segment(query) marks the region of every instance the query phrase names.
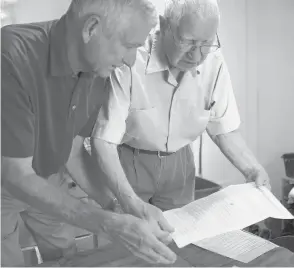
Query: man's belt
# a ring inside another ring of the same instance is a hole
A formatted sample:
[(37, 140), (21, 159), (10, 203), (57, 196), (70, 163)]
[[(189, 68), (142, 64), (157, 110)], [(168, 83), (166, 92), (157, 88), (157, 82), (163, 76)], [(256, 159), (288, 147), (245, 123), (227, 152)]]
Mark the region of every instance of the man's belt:
[(136, 150), (139, 154), (156, 155), (159, 157), (164, 157), (174, 154), (174, 152), (167, 152), (157, 151), (153, 151), (142, 149), (138, 149), (130, 146), (126, 144), (123, 144), (119, 146), (127, 148), (135, 152)]

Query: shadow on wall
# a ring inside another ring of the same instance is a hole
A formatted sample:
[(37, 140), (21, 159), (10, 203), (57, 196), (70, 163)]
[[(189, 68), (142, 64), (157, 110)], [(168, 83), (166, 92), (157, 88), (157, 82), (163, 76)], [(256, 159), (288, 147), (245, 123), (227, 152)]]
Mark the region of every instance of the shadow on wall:
[(22, 0), (16, 2), (11, 10), (11, 14), (13, 17), (13, 21), (10, 23), (28, 23), (42, 21), (57, 19), (61, 17), (66, 11), (71, 1), (72, 0), (41, 0), (43, 1), (37, 0)]

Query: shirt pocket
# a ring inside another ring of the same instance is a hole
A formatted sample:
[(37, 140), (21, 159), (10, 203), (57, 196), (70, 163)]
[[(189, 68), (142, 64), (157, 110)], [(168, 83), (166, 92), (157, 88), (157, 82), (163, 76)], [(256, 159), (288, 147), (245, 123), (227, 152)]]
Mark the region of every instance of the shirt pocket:
[(188, 138), (191, 142), (197, 139), (205, 130), (208, 124), (210, 117), (210, 110), (200, 109), (200, 108), (196, 106), (192, 106), (189, 111), (188, 116), (183, 118), (182, 125), (182, 135), (186, 138)]
[(205, 129), (210, 119), (211, 114), (211, 110), (209, 109), (203, 109), (196, 106), (192, 106), (190, 112), (190, 117), (192, 121), (192, 122), (196, 127), (197, 128), (206, 130)]

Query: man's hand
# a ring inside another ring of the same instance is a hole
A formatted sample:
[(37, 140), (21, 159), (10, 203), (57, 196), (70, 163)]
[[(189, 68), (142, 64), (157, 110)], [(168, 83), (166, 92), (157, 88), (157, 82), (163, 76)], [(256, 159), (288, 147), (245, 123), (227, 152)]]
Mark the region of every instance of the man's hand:
[(157, 233), (161, 231), (164, 231), (160, 237), (158, 237), (163, 243), (168, 244), (173, 241), (172, 240), (171, 234), (174, 230), (174, 229), (167, 221), (163, 215), (162, 211), (158, 208), (138, 198), (137, 197), (135, 202), (133, 199), (130, 203), (123, 205), (123, 210), (127, 213), (131, 214), (147, 221), (150, 225), (153, 231)]
[(111, 222), (107, 222), (105, 225), (105, 230), (113, 239), (120, 243), (132, 252), (136, 256), (152, 264), (171, 264), (175, 262), (177, 257), (175, 253), (170, 250), (164, 243), (160, 241), (163, 236), (164, 238), (167, 234), (163, 231), (158, 228), (156, 229), (151, 229), (150, 225), (147, 221), (143, 220), (131, 215), (125, 214), (116, 214), (115, 218), (113, 218)]
[(208, 133), (211, 138), (220, 149), (227, 158), (245, 177), (247, 182), (255, 182), (257, 187), (265, 186), (269, 189), (271, 189), (269, 176), (265, 170), (260, 164), (254, 155), (251, 151), (246, 144), (239, 131), (235, 130), (224, 134), (214, 135), (208, 132)]
[(170, 225), (163, 215), (163, 213), (160, 209), (155, 206), (150, 204), (143, 201), (141, 201), (141, 218), (144, 219), (149, 222), (149, 223), (155, 231), (159, 229), (157, 232), (160, 230), (164, 231), (166, 235), (164, 236), (159, 237), (159, 238), (163, 243), (168, 244), (172, 242), (172, 240), (171, 233), (174, 232), (174, 228)]
[(247, 177), (247, 182), (255, 182), (257, 187), (264, 186), (266, 186), (270, 191), (271, 189), (270, 180), (268, 175), (266, 171), (262, 168), (260, 170), (253, 172), (248, 176)]

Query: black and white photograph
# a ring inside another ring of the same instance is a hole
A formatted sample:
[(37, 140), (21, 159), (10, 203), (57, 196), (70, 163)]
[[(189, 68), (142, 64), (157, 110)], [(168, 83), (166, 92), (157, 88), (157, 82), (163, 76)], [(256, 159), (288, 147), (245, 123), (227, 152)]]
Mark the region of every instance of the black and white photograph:
[(1, 267), (294, 267), (294, 0), (1, 0), (1, 6), (1, 217)]

